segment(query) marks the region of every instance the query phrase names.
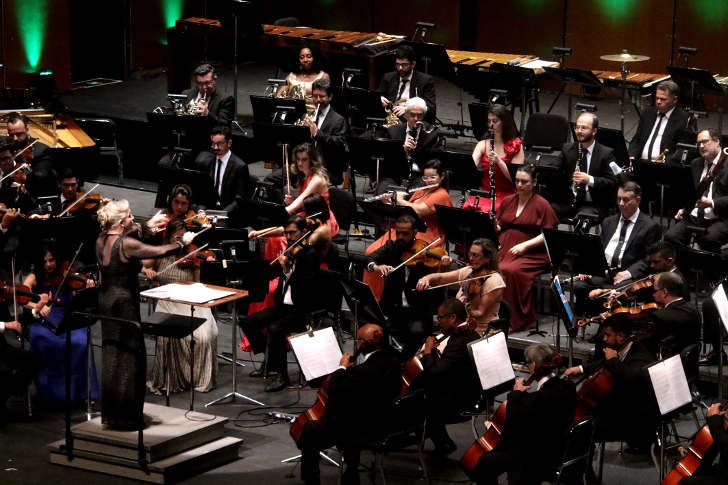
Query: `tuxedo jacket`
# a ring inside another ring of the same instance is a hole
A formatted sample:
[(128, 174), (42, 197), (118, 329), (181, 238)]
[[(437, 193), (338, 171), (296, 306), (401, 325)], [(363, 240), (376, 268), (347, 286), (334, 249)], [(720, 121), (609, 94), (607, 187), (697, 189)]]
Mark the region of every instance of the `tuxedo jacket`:
[(327, 167), (334, 174), (338, 174), (343, 171), (346, 165), (346, 154), (347, 150), (346, 137), (348, 130), (348, 124), (345, 118), (331, 108), (324, 119), (316, 135), (313, 140)]
[[(234, 154), (231, 153), (222, 180), (222, 188), (219, 199), (221, 209), (230, 212), (236, 212), (239, 207), (239, 200), (247, 198), (250, 191), (250, 180), (249, 169), (246, 163)], [(214, 185), (217, 165), (217, 158), (213, 156), (210, 164), (208, 170), (209, 175)]]
[[(409, 89), (410, 97), (418, 97), (423, 98), (427, 106), (426, 121), (433, 122), (436, 116), (436, 95), (433, 77), (429, 75), (413, 69)], [(400, 77), (398, 72), (394, 71), (385, 74), (382, 78), (377, 92), (391, 101), (397, 101), (397, 97), (399, 93)]]
[[(628, 152), (630, 157), (639, 159), (646, 144), (657, 119), (657, 111), (655, 107), (650, 107), (642, 112), (637, 130), (635, 134), (630, 142)], [(680, 107), (675, 107), (673, 112), (668, 120), (662, 137), (659, 151), (662, 152), (666, 149), (673, 153), (676, 143), (675, 138), (679, 131), (684, 130), (692, 130), (688, 113)]]
[[(211, 123), (211, 127), (218, 125), (230, 126), (231, 121), (234, 119), (234, 100), (232, 96), (225, 96), (216, 91), (210, 96), (208, 103), (208, 117)], [(185, 103), (187, 104), (197, 97), (198, 91), (196, 87), (183, 92), (186, 97)]]
[(674, 302), (652, 314), (651, 319), (654, 325), (654, 338), (655, 348), (659, 348), (662, 341), (670, 337), (663, 347), (662, 357), (668, 357), (680, 353), (683, 349), (692, 344), (697, 344), (700, 338), (700, 330), (701, 322), (700, 315), (694, 304), (687, 300), (683, 299)]
[[(712, 198), (715, 202), (715, 213), (721, 217), (726, 218), (722, 205), (726, 199), (719, 202), (719, 200), (728, 196), (728, 161), (727, 159), (720, 171), (714, 178), (712, 185)], [(705, 164), (705, 160), (701, 157), (697, 157), (690, 162), (693, 185), (697, 191), (700, 183), (701, 177)], [(694, 200), (688, 207), (684, 208), (688, 211), (692, 211)], [(700, 198), (703, 194), (696, 194), (696, 200)]]
[[(424, 123), (418, 139), (417, 144), (412, 153), (412, 160), (417, 163), (421, 163), (432, 158), (432, 152), (436, 147), (438, 140), (438, 129), (427, 122)], [(387, 128), (388, 138), (404, 142), (408, 129), (406, 121)]]
[[(626, 244), (621, 262), (620, 270), (627, 270), (631, 273), (633, 278), (637, 278), (647, 275), (649, 267), (645, 257), (649, 246), (659, 241), (661, 234), (661, 227), (641, 210), (636, 222), (625, 244)], [(608, 217), (602, 221), (600, 238), (604, 249), (613, 236), (616, 231), (621, 215), (620, 213)]]
[[(613, 150), (595, 141), (588, 172), (594, 178), (594, 185), (589, 188), (593, 203), (604, 212), (609, 212), (615, 206), (617, 183), (617, 178), (608, 165), (615, 160)], [(567, 143), (562, 148), (561, 156), (564, 173), (565, 186), (563, 186), (560, 192), (565, 192), (569, 202), (573, 202), (574, 195), (571, 189), (572, 175), (577, 165), (578, 153), (577, 143)]]

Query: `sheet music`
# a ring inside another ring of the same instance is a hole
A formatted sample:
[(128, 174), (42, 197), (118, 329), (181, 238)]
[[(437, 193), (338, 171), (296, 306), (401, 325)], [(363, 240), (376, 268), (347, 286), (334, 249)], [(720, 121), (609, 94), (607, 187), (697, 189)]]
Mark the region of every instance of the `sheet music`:
[(299, 334), (289, 337), (290, 343), (305, 377), (307, 381), (329, 374), (338, 368), (342, 353), (338, 342), (332, 327), (327, 327), (313, 332), (313, 336), (308, 332)]
[(202, 283), (186, 284), (172, 283), (147, 290), (140, 293), (143, 296), (155, 299), (172, 299), (186, 302), (199, 304), (218, 299), (235, 294), (234, 291), (212, 289)]
[(689, 403), (692, 401), (692, 397), (681, 360), (680, 355), (676, 355), (667, 359), (658, 362), (650, 366), (648, 370), (650, 378), (659, 407), (660, 413), (664, 415)]
[(474, 341), (468, 344), (472, 356), (476, 367), (483, 391), (508, 381), (514, 379), (515, 377), (508, 351), (504, 332), (500, 332), (492, 336)]
[(712, 298), (716, 306), (720, 316), (720, 318), (727, 332), (728, 332), (728, 298), (726, 294), (722, 283), (720, 283), (712, 293)]

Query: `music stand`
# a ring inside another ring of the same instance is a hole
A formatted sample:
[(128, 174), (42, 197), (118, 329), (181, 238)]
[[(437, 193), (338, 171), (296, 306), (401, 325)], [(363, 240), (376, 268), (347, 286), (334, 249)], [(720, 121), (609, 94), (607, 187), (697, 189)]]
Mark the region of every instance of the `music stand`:
[(177, 169), (167, 168), (160, 168), (158, 183), (157, 195), (155, 201), (155, 208), (163, 208), (167, 207), (167, 199), (172, 188), (180, 184), (185, 184), (189, 186), (192, 191), (195, 204), (207, 207), (214, 207), (217, 197), (214, 191), (213, 185), (213, 181), (208, 172), (199, 170), (181, 168)]
[(445, 150), (437, 150), (432, 153), (433, 157), (442, 161), (443, 169), (447, 172), (446, 181), (448, 190), (457, 190), (464, 191), (473, 187), (473, 181), (482, 179), (483, 173), (473, 162), (472, 153), (459, 151)]
[[(660, 224), (664, 226), (664, 209), (666, 189), (669, 189), (669, 200), (675, 203), (674, 207), (679, 208), (691, 206), (697, 198), (696, 190), (693, 182), (691, 166), (687, 165), (680, 165), (650, 162), (645, 160), (638, 160), (634, 162), (635, 177), (642, 187), (659, 186), (660, 214)], [(655, 199), (648, 194), (643, 194), (644, 199)]]
[(349, 126), (364, 129), (366, 126), (367, 118), (385, 118), (386, 114), (381, 102), (381, 95), (375, 91), (370, 91), (366, 89), (362, 88), (348, 86), (346, 87), (334, 87), (333, 92), (332, 107), (338, 112), (344, 114), (349, 122)]
[(462, 245), (464, 251), (467, 252), (468, 247), (475, 239), (484, 238), (491, 240), (497, 247), (498, 243), (498, 237), (492, 220), (489, 214), (475, 210), (471, 210), (441, 205), (436, 205), (435, 208), (438, 218), (448, 241), (459, 241)]
[(608, 147), (613, 149), (614, 156), (618, 163), (623, 166), (629, 160), (628, 150), (623, 131), (616, 129), (607, 128), (603, 127), (599, 127), (595, 136), (596, 141)]
[(348, 281), (342, 278), (340, 281), (343, 291), (344, 297), (353, 315), (353, 324), (352, 333), (354, 337), (354, 351), (356, 351), (356, 341), (360, 317), (370, 323), (376, 323), (383, 327), (386, 320), (382, 310), (375, 298), (370, 287), (363, 282), (355, 279)]
[(259, 156), (267, 160), (274, 160), (282, 162), (280, 146), (285, 143), (292, 147), (311, 140), (309, 127), (293, 125), (306, 113), (305, 101), (301, 99), (290, 99), (251, 95), (250, 98), (253, 110), (253, 121), (252, 125), (253, 133), (256, 139)]
[(667, 66), (666, 68), (673, 81), (683, 88), (689, 85), (690, 99), (689, 107), (695, 110), (696, 92), (699, 90), (710, 92), (720, 96), (722, 101), (718, 103), (719, 120), (718, 127), (718, 131), (722, 132), (722, 122), (723, 102), (726, 92), (724, 86), (718, 83), (714, 76), (709, 71), (702, 69), (678, 66)]
[[(559, 268), (565, 259), (570, 260), (570, 304), (573, 309), (575, 300), (574, 289), (574, 279), (576, 274), (604, 275), (608, 268), (601, 242), (600, 237), (594, 234), (563, 231), (543, 228), (541, 233), (544, 235), (545, 245), (552, 269), (552, 276), (557, 276)], [(566, 327), (569, 340), (569, 366), (573, 360), (573, 339), (575, 335), (575, 327), (570, 328)], [(560, 349), (560, 325), (557, 325), (557, 353)]]
[(283, 226), (290, 215), (286, 210), (285, 205), (273, 202), (256, 200), (243, 199), (241, 201), (241, 211), (244, 213), (254, 214), (255, 218), (252, 223), (261, 227)]
[[(272, 124), (285, 125), (291, 125), (302, 117), (307, 112), (305, 102), (303, 99), (280, 98), (255, 95), (250, 95), (250, 99), (253, 112), (254, 123), (268, 125)], [(308, 127), (304, 127), (308, 131)]]
[[(583, 87), (602, 88), (603, 83), (592, 71), (568, 67), (543, 67), (544, 70), (548, 77), (562, 83), (562, 85), (557, 95), (546, 112), (550, 113), (568, 85), (573, 84), (579, 85)], [(572, 95), (569, 91), (568, 96), (568, 102), (567, 111), (568, 121), (572, 122)]]
[(408, 215), (414, 218), (415, 222), (415, 228), (416, 232), (426, 232), (426, 226), (416, 213), (412, 207), (387, 204), (377, 201), (369, 202), (359, 201), (360, 206), (375, 226), (380, 227), (391, 227), (397, 220), (401, 216)]
[(396, 140), (385, 138), (354, 137), (348, 136), (347, 140), (350, 149), (351, 165), (354, 170), (365, 174), (371, 179), (375, 180), (376, 191), (378, 191), (381, 179), (385, 177), (400, 180), (406, 177), (409, 172), (409, 167), (401, 140)]
[(525, 114), (527, 102), (529, 84), (535, 80), (535, 75), (532, 69), (518, 66), (514, 64), (507, 64), (495, 62), (489, 68), (489, 69), (500, 74), (502, 81), (506, 86), (512, 98), (520, 97), (520, 109), (521, 113), (520, 122), (520, 132), (523, 133), (525, 128)]
[(190, 149), (194, 151), (200, 151), (209, 147), (209, 134), (212, 127), (211, 121), (207, 116), (189, 115), (179, 115), (172, 113), (163, 113), (147, 112), (147, 119), (151, 126), (151, 131), (159, 133), (165, 133), (174, 137), (174, 146)]

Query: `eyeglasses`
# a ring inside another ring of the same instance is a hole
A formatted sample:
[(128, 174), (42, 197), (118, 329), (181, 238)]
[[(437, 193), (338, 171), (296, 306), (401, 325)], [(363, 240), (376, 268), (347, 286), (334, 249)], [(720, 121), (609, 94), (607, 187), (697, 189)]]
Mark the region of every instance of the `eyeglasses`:
[(226, 145), (228, 143), (225, 141), (221, 141), (223, 142), (213, 142), (212, 141), (211, 146), (216, 147), (221, 147)]
[(700, 146), (705, 145), (714, 140), (710, 139), (706, 139), (708, 140), (699, 140), (696, 142), (697, 146)]
[(452, 312), (448, 313), (440, 314), (438, 312), (437, 318), (440, 319), (446, 318), (448, 316), (454, 315), (454, 313), (450, 313)]
[(437, 180), (439, 176), (435, 175), (432, 175), (428, 176), (423, 176), (420, 178), (424, 181), (433, 181)]

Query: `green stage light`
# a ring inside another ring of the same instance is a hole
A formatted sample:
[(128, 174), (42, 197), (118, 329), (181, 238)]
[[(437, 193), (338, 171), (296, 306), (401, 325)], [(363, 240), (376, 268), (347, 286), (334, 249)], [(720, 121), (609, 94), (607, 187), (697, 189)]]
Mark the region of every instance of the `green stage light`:
[(49, 0), (27, 0), (23, 3), (22, 7), (15, 10), (16, 21), (19, 26), (19, 32), (20, 38), (26, 57), (28, 63), (27, 68), (27, 72), (35, 72), (39, 64), (46, 34), (46, 29), (48, 21), (48, 8)]
[(177, 20), (181, 18), (184, 4), (186, 0), (162, 0), (163, 4), (163, 8), (165, 24), (168, 29), (175, 26)]
[(543, 10), (547, 3), (547, 0), (521, 0), (521, 3), (526, 7), (530, 9), (537, 10)]
[(601, 10), (608, 19), (615, 21), (623, 20), (635, 13), (637, 7), (639, 2), (638, 0), (598, 0)]
[(717, 30), (723, 27), (728, 19), (728, 3), (724, 0), (694, 0), (688, 4), (695, 10), (695, 15), (702, 21), (704, 26), (711, 30)]

